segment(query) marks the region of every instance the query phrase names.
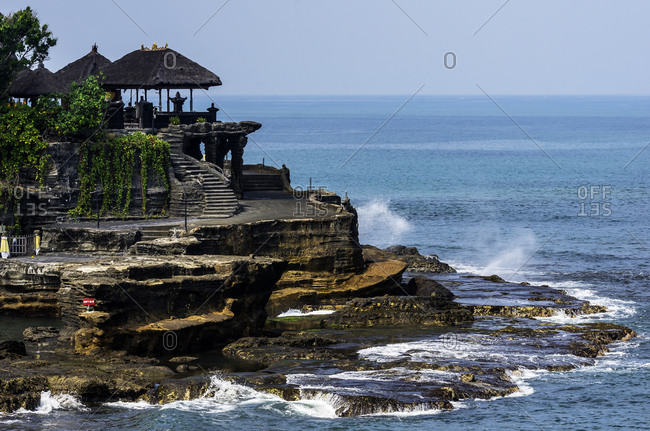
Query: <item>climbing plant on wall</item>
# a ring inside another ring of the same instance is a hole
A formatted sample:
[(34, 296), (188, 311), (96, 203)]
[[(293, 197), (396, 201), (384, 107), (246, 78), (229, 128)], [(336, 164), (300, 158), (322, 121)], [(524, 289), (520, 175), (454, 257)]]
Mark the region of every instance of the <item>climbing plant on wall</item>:
[(153, 175), (159, 179), (167, 191), (170, 187), (167, 177), (167, 170), (170, 165), (168, 143), (151, 135), (137, 132), (131, 135), (110, 139), (106, 139), (100, 142), (85, 142), (81, 145), (79, 153), (78, 173), (81, 184), (81, 193), (76, 207), (69, 213), (74, 216), (89, 216), (94, 213), (92, 193), (101, 188), (102, 200), (100, 210), (101, 214), (111, 214), (122, 217), (127, 216), (132, 205), (132, 189), (134, 185), (134, 173), (139, 166), (141, 180), (140, 185), (142, 196), (142, 214), (147, 216), (147, 186)]
[(47, 150), (47, 144), (42, 137), (35, 120), (34, 109), (26, 105), (4, 105), (0, 107), (0, 214), (15, 214), (17, 209), (18, 201), (15, 197), (15, 189), (19, 186), (21, 169), (32, 170), (38, 183), (42, 186), (47, 172), (49, 157)]

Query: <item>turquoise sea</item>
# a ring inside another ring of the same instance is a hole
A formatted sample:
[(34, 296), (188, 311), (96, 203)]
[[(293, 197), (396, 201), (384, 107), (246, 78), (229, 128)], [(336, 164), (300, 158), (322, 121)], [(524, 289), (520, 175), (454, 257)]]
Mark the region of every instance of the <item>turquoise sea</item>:
[[(220, 120), (255, 120), (265, 125), (250, 138), (245, 155), (246, 163), (287, 164), (295, 187), (319, 186), (349, 197), (359, 211), (361, 242), (382, 246), (401, 244), (418, 247), (423, 254), (435, 254), (462, 272), (499, 275), (508, 280), (541, 283), (566, 289), (570, 294), (609, 307), (609, 313), (576, 319), (581, 322), (608, 321), (632, 327), (640, 336), (630, 342), (613, 346), (610, 354), (596, 360), (595, 365), (568, 372), (525, 373), (520, 395), (487, 401), (467, 401), (452, 412), (335, 418), (325, 403), (287, 403), (214, 378), (222, 388), (218, 397), (157, 407), (116, 403), (88, 410), (71, 399), (44, 397), (41, 412), (0, 417), (0, 429), (207, 430), (408, 430), (412, 429), (483, 430), (507, 429), (638, 430), (650, 429), (650, 342), (650, 147), (650, 97), (492, 97), (416, 97), (400, 109), (409, 96), (389, 97), (216, 97)], [(210, 100), (202, 95), (194, 106), (209, 105)]]

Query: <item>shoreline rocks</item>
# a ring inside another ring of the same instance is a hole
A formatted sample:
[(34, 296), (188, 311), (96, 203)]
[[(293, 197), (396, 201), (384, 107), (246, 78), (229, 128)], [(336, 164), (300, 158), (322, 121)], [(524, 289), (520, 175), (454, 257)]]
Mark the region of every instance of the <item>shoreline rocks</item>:
[(383, 250), (371, 245), (363, 245), (364, 255), (366, 259), (371, 261), (386, 260), (399, 260), (404, 262), (408, 265), (406, 271), (408, 272), (440, 274), (456, 273), (456, 270), (449, 265), (439, 260), (437, 256), (424, 256), (420, 254), (417, 248), (398, 245), (388, 247)]

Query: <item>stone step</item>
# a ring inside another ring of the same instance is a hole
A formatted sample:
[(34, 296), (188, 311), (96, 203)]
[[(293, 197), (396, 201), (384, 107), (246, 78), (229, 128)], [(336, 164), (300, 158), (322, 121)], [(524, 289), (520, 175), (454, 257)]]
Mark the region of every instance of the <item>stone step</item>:
[(203, 216), (228, 216), (226, 217), (232, 216), (232, 210), (226, 210), (222, 211), (204, 211), (202, 215)]
[(211, 204), (210, 206), (206, 206), (204, 210), (204, 212), (213, 211), (213, 210), (217, 211), (226, 210), (230, 210), (235, 208), (238, 206), (235, 204), (229, 204), (217, 205)]
[[(220, 178), (214, 176), (207, 166), (202, 166), (187, 159), (181, 154), (182, 150), (178, 147), (173, 149), (171, 159), (176, 171), (181, 173), (182, 180), (186, 181), (201, 180), (205, 198), (202, 214), (205, 216), (230, 216), (235, 212), (238, 206), (238, 202), (234, 193)], [(171, 209), (176, 212), (185, 210), (182, 201), (175, 205), (170, 205)]]

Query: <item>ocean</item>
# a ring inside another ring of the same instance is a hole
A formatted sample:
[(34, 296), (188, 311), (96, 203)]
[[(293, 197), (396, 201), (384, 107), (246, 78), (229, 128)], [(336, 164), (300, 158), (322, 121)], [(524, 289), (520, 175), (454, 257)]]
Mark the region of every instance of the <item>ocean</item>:
[[(650, 428), (648, 401), (650, 373), (650, 223), (650, 97), (569, 97), (481, 96), (451, 97), (417, 96), (403, 106), (408, 96), (374, 97), (216, 97), (220, 120), (251, 120), (263, 123), (263, 128), (250, 137), (244, 156), (246, 162), (290, 167), (293, 187), (315, 186), (348, 196), (359, 211), (361, 243), (384, 247), (395, 244), (415, 246), (424, 254), (434, 254), (463, 273), (487, 275), (497, 274), (507, 280), (545, 284), (567, 290), (570, 295), (609, 307), (607, 313), (571, 319), (560, 315), (549, 319), (556, 321), (587, 322), (598, 321), (613, 322), (633, 328), (639, 335), (630, 342), (612, 345), (610, 354), (595, 360), (594, 365), (567, 372), (523, 371), (517, 381), (522, 390), (513, 396), (486, 401), (464, 401), (448, 412), (420, 412), (338, 419), (325, 401), (287, 402), (225, 381), (214, 375), (214, 385), (219, 389), (214, 397), (162, 406), (113, 402), (98, 409), (81, 406), (74, 398), (44, 394), (40, 411), (0, 417), (0, 429), (206, 430), (218, 428), (233, 430), (405, 430), (409, 429), (484, 430), (503, 429), (642, 430)], [(209, 105), (210, 100), (202, 94), (194, 106)], [(383, 350), (402, 348), (396, 344)], [(444, 354), (458, 354), (453, 348)]]

